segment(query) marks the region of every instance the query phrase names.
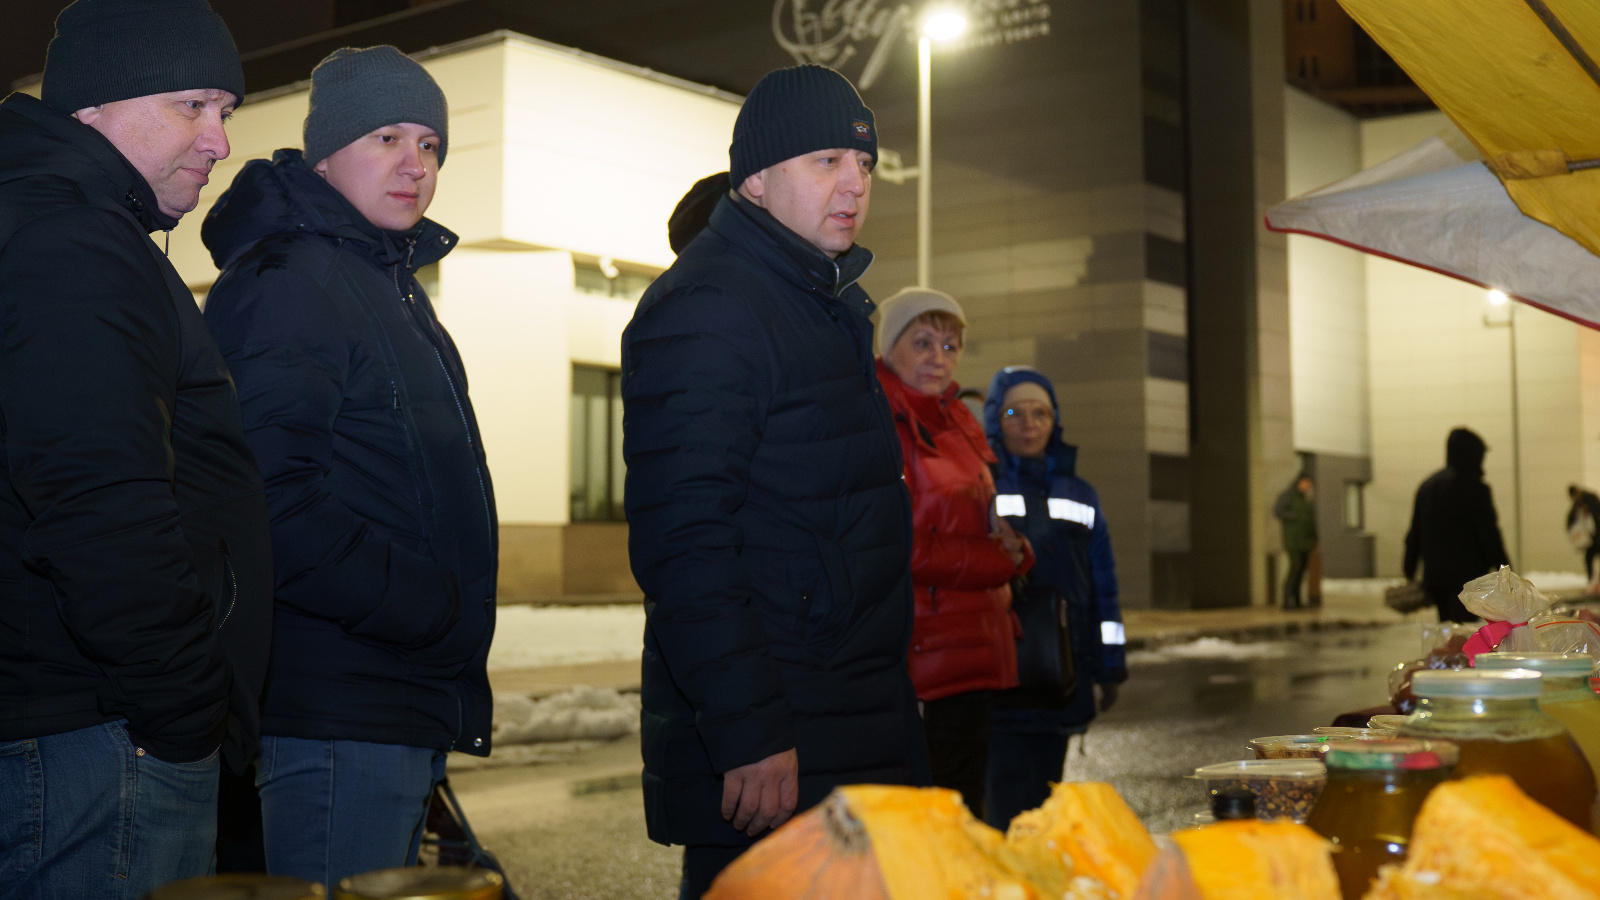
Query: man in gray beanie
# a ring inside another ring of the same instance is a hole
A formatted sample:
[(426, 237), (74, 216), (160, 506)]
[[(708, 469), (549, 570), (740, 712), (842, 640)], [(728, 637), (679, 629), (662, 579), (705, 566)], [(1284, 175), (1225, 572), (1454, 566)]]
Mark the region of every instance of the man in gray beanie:
[(452, 251), (457, 236), (425, 217), (447, 148), (447, 104), (442, 91), (420, 64), (388, 46), (334, 51), (313, 72), (304, 152), (290, 148), (248, 163), (209, 213), (201, 235), (222, 273), (208, 296), (205, 316), (239, 386), (247, 434), (267, 483), (277, 581), (277, 624), (268, 690), (262, 700), (262, 759), (258, 771), (268, 871), (332, 885), (350, 874), (414, 863), (429, 798), (450, 750), (488, 755), (492, 704), (485, 664), (495, 617), (496, 525), (492, 488), (460, 358), (414, 274)]
[(872, 255), (854, 242), (867, 210), (877, 145), (874, 119), (846, 78), (824, 67), (802, 66), (769, 72), (750, 92), (736, 121), (730, 151), (731, 184), (700, 233), (646, 293), (622, 340), (630, 565), (647, 598), (642, 678), (645, 811), (651, 839), (686, 846), (680, 896), (699, 898), (721, 869), (755, 840), (844, 783), (927, 784), (926, 749), (905, 660), (911, 625), (910, 521), (894, 423), (873, 370), (871, 301), (857, 283)]
[(271, 623), (271, 557), (261, 478), (243, 434), (234, 387), (191, 294), (150, 236), (195, 207), (212, 166), (230, 153), (223, 122), (245, 93), (240, 61), (225, 25), (203, 0), (79, 0), (60, 12), (47, 56), (42, 101), (17, 92), (0, 103), (0, 469), (0, 815), (0, 897), (135, 898), (169, 881), (207, 873), (216, 841), (219, 770), (245, 771), (256, 752), (257, 701), (265, 675)]

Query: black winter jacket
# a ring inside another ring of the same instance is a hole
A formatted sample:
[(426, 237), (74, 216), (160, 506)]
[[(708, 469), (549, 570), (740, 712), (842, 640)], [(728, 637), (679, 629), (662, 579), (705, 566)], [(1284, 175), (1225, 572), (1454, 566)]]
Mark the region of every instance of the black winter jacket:
[(0, 741), (46, 736), (124, 718), (137, 743), (164, 760), (179, 762), (205, 758), (224, 738), (224, 760), (237, 772), (254, 755), (258, 725), (256, 706), (265, 673), (271, 629), (271, 557), (261, 479), (242, 432), (234, 385), (190, 292), (148, 234), (177, 224), (160, 213), (149, 185), (113, 145), (93, 129), (25, 94), (11, 94), (0, 106), (0, 453), (6, 472), (0, 483)]
[(1423, 584), (1437, 601), (1442, 597), (1441, 615), (1447, 605), (1468, 616), (1454, 599), (1465, 583), (1509, 563), (1498, 526), (1490, 487), (1482, 481), (1482, 463), (1486, 448), (1479, 436), (1465, 429), (1455, 429), (1447, 440), (1447, 466), (1424, 481), (1417, 491), (1411, 523), (1405, 539), (1404, 574), (1413, 579), (1420, 561)]
[(488, 754), (491, 702), (485, 668), (495, 617), (497, 526), (490, 480), (460, 358), (413, 274), (452, 250), (456, 237), (429, 219), (404, 236), (381, 231), (303, 163), (299, 150), (279, 150), (272, 160), (250, 161), (208, 215), (201, 235), (223, 273), (207, 299), (206, 318), (238, 382), (247, 436), (265, 475), (274, 539), (278, 616), (271, 672), (263, 703), (263, 733), (275, 736), (355, 740)]
[(874, 371), (870, 300), (855, 282), (872, 258), (862, 247), (830, 260), (753, 204), (730, 196), (715, 207), (709, 226), (647, 292), (622, 339), (625, 450), (631, 567), (646, 596), (642, 734), (649, 837), (667, 844), (742, 846), (751, 841), (720, 817), (721, 773), (794, 747), (799, 754), (801, 810), (818, 802), (836, 785), (854, 783), (926, 783), (925, 745), (905, 661), (912, 623), (910, 511), (894, 424)]

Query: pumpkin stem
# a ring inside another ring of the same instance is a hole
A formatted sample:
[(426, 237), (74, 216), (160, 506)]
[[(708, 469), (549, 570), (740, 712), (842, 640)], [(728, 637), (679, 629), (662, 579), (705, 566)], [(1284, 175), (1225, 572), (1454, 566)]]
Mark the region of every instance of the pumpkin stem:
[(870, 838), (863, 823), (851, 813), (847, 799), (843, 793), (835, 790), (827, 799), (822, 808), (822, 818), (825, 830), (836, 846), (845, 853), (860, 854), (870, 853), (872, 849)]

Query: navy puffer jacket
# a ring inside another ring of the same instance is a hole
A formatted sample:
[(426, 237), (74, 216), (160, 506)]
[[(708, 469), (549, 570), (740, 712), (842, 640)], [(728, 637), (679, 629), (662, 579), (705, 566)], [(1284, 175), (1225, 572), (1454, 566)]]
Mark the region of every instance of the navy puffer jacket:
[(642, 732), (648, 835), (660, 843), (741, 846), (752, 841), (721, 818), (721, 773), (794, 747), (799, 754), (801, 810), (819, 802), (836, 784), (926, 782), (926, 750), (905, 661), (912, 623), (910, 511), (893, 421), (874, 372), (869, 315), (874, 307), (855, 282), (871, 258), (861, 247), (830, 260), (750, 202), (728, 195), (712, 213), (710, 225), (647, 292), (622, 340), (626, 486), (632, 569), (646, 596)]
[(202, 237), (223, 272), (208, 298), (205, 316), (238, 384), (247, 437), (265, 476), (276, 572), (277, 632), (263, 707), (264, 735), (353, 740), (488, 754), (491, 700), (484, 666), (494, 626), (497, 526), (490, 481), (460, 359), (413, 273), (445, 256), (456, 237), (428, 219), (403, 236), (379, 230), (303, 162), (299, 150), (279, 150), (272, 159), (249, 162), (207, 216)]

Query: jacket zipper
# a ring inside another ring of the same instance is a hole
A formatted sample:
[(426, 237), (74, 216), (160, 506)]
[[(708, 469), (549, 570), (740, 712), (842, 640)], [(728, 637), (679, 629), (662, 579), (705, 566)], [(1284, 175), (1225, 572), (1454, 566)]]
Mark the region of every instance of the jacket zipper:
[[(443, 359), (436, 340), (430, 337), (430, 343), (461, 420), (469, 447), (477, 450), (473, 434), (451, 374)], [(481, 466), (474, 457), (474, 467), (480, 491), (480, 498), (485, 516), (487, 535), (490, 539), (494, 539), (493, 519), (490, 509)], [(394, 279), (397, 292), (402, 302), (408, 304), (415, 319), (416, 309), (414, 298), (401, 288), (399, 277), (400, 265), (394, 269)], [(414, 240), (408, 242), (404, 267), (409, 276), (415, 244)], [(395, 404), (398, 406), (397, 388), (395, 388)]]

